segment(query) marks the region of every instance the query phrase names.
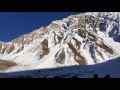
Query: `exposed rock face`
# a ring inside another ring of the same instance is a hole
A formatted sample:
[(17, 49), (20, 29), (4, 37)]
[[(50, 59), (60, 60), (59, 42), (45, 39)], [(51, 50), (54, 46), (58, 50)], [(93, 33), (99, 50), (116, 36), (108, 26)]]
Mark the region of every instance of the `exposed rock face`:
[(4, 60), (0, 60), (0, 71), (3, 70), (5, 70), (9, 68), (17, 65), (15, 62), (6, 61)]

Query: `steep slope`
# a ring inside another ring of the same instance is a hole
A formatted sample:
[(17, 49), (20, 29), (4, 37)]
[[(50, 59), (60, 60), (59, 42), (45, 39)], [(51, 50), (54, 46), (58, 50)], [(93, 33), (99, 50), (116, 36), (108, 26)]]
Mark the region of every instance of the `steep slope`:
[[(16, 62), (18, 66), (21, 65), (27, 65), (31, 67), (26, 69), (44, 68), (57, 67), (61, 66), (82, 65), (86, 65), (98, 63), (107, 61), (113, 57), (118, 56), (120, 55), (120, 44), (119, 42), (120, 38), (119, 19), (120, 13), (118, 12), (89, 12), (87, 13), (83, 13), (76, 15), (72, 15), (68, 17), (61, 20), (57, 20), (52, 22), (51, 24), (46, 27), (42, 27), (28, 34), (22, 36), (16, 39), (6, 43), (2, 42), (0, 42), (0, 59), (4, 60), (8, 60)], [(14, 70), (16, 66), (10, 70)]]
[(98, 74), (99, 79), (100, 78), (104, 78), (107, 74), (110, 75), (111, 78), (120, 78), (120, 67), (119, 69), (120, 63), (120, 57), (115, 57), (113, 58), (107, 62), (105, 62), (93, 65), (80, 65), (70, 66), (58, 68), (43, 69), (29, 70), (14, 72), (12, 72), (0, 73), (0, 78), (93, 78), (94, 74)]

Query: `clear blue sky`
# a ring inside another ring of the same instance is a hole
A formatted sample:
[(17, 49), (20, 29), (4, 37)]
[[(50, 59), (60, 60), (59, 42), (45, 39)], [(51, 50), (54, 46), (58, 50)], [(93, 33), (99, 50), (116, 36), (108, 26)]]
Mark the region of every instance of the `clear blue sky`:
[(32, 31), (41, 27), (42, 26), (46, 26), (50, 24), (53, 20), (58, 20), (66, 17), (72, 14), (78, 14), (81, 12), (0, 12), (0, 41), (2, 41), (7, 42), (16, 38), (22, 35), (22, 34), (26, 34)]

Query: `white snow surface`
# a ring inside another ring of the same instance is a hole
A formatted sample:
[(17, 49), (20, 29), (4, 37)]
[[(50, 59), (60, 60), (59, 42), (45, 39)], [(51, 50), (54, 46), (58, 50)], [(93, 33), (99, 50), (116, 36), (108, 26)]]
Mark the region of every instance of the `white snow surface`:
[[(78, 66), (78, 65), (59, 68), (51, 68), (41, 69), (29, 70), (26, 68), (26, 70), (22, 71), (15, 72), (13, 71), (4, 73), (0, 73), (0, 78), (25, 78), (23, 77), (28, 78), (54, 78), (59, 76), (59, 78), (93, 78), (94, 74), (98, 74), (99, 79), (100, 78), (104, 78), (107, 74), (110, 75), (110, 78), (120, 78), (120, 72), (119, 74), (120, 68), (119, 69), (120, 63), (120, 56), (118, 57), (114, 57), (114, 59), (112, 59), (107, 62), (103, 62), (98, 64), (92, 65), (84, 65)], [(21, 67), (20, 65), (19, 70)], [(24, 66), (25, 69), (26, 66)]]

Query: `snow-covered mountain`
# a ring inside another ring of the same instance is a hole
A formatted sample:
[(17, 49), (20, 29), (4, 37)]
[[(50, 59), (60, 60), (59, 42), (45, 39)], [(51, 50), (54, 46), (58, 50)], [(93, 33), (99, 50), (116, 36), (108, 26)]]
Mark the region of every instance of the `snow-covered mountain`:
[(81, 13), (77, 15), (72, 15), (68, 17), (61, 20), (58, 20), (51, 22), (51, 24), (45, 27), (41, 27), (40, 29), (35, 30), (32, 32), (28, 34), (23, 35), (20, 37), (16, 39), (6, 43), (4, 42), (0, 42), (0, 58), (1, 60), (14, 61), (17, 65), (8, 69), (7, 71), (24, 70), (29, 69), (33, 69), (48, 68), (65, 66), (80, 65), (87, 65), (105, 62), (117, 56), (120, 56), (120, 27), (119, 29), (120, 23), (119, 24), (120, 17), (119, 19), (120, 13), (118, 12), (88, 12), (86, 13)]

